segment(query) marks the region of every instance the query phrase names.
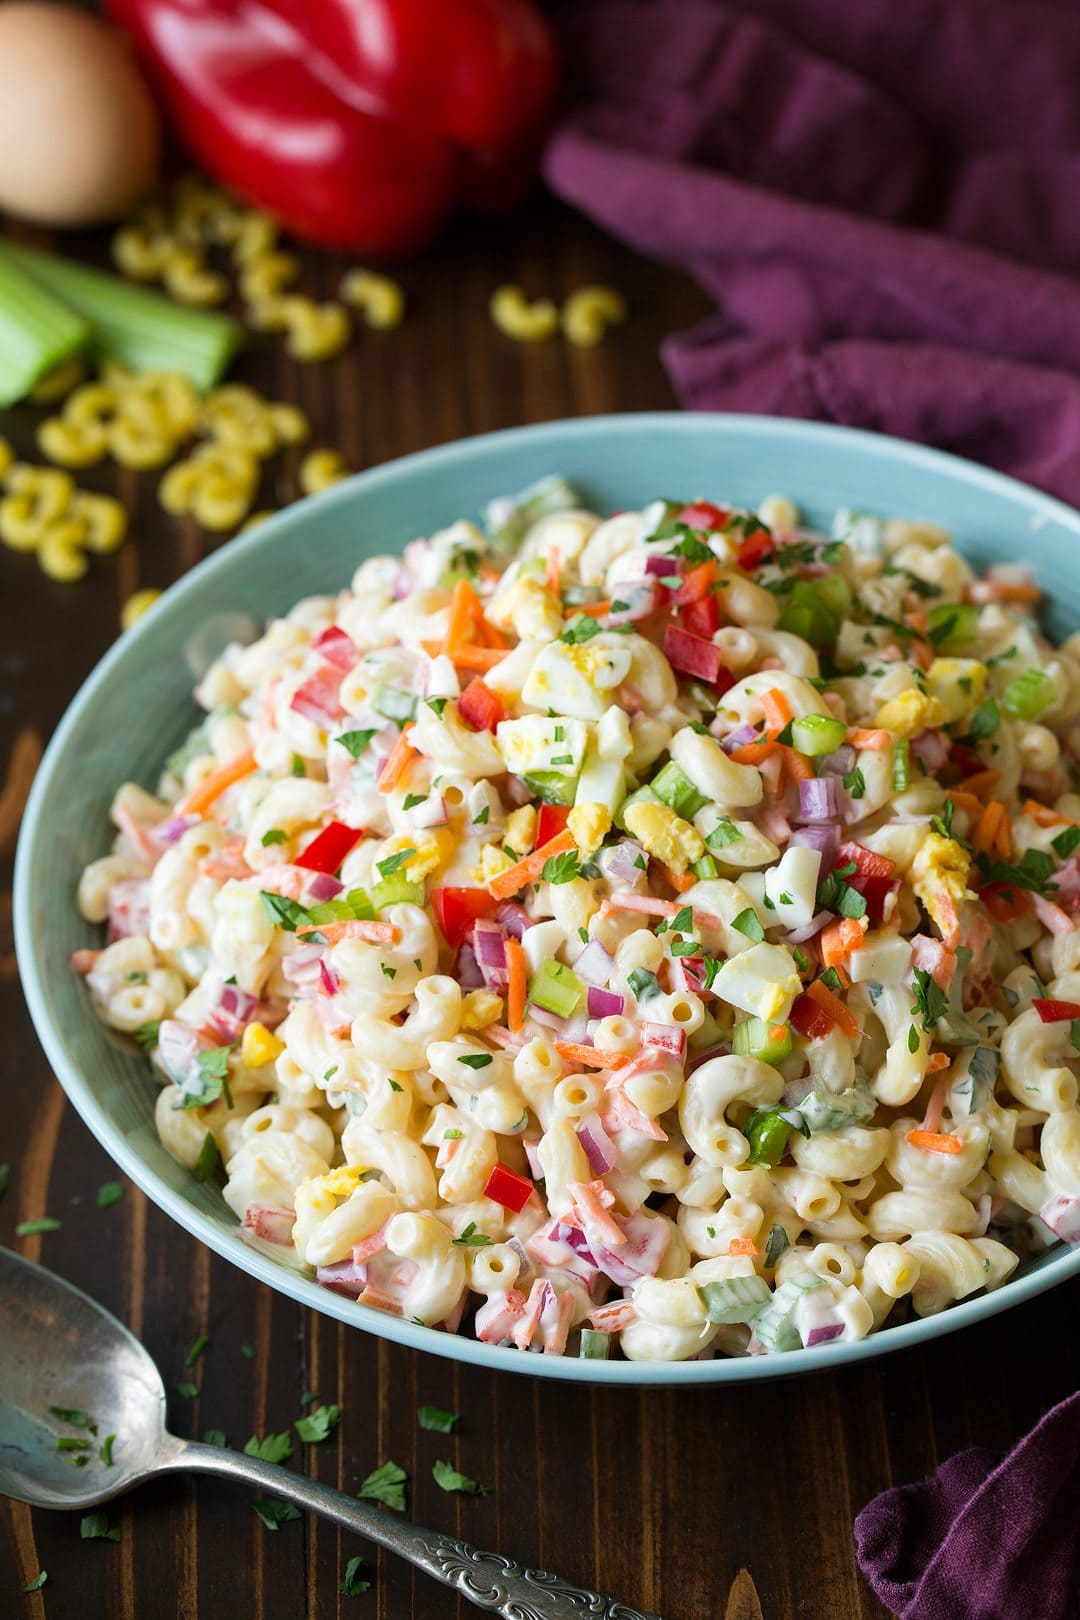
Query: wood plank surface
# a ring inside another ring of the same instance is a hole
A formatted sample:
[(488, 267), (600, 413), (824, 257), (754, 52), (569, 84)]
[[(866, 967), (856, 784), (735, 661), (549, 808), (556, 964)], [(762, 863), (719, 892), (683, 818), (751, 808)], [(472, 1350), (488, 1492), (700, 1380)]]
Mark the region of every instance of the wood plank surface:
[[(40, 749), (81, 680), (117, 636), (120, 601), (140, 585), (165, 585), (201, 557), (208, 543), (191, 522), (168, 519), (155, 502), (156, 477), (100, 468), (83, 481), (122, 494), (134, 514), (136, 540), (74, 587), (51, 584), (31, 559), (0, 550), (0, 1018), (5, 1096), (0, 1119), (0, 1161), (11, 1162), (11, 1182), (0, 1204), (0, 1240), (77, 1282), (127, 1322), (155, 1356), (167, 1383), (197, 1381), (198, 1398), (171, 1397), (171, 1424), (180, 1435), (221, 1427), (234, 1443), (292, 1424), (307, 1389), (343, 1407), (342, 1425), (327, 1443), (298, 1450), (291, 1465), (353, 1492), (371, 1468), (391, 1457), (408, 1470), (410, 1515), (677, 1620), (867, 1620), (884, 1615), (856, 1571), (851, 1522), (876, 1491), (923, 1476), (952, 1452), (974, 1443), (1005, 1448), (1076, 1383), (1077, 1285), (1059, 1289), (988, 1324), (852, 1370), (742, 1388), (677, 1391), (596, 1390), (477, 1371), (394, 1347), (293, 1305), (207, 1252), (127, 1183), (121, 1203), (99, 1212), (95, 1191), (117, 1171), (68, 1105), (42, 1056), (21, 998), (10, 934), (11, 859), (19, 815)], [(521, 219), (493, 224), (462, 223), (424, 260), (403, 272), (411, 313), (399, 333), (362, 333), (348, 354), (323, 368), (296, 367), (270, 341), (241, 360), (236, 374), (311, 414), (316, 442), (338, 447), (355, 469), (469, 433), (564, 416), (673, 406), (656, 351), (660, 340), (705, 313), (700, 293), (680, 277), (637, 259), (550, 201), (539, 200)], [(63, 1620), (360, 1620), (458, 1620), (477, 1612), (450, 1593), (324, 1523), (304, 1520), (268, 1533), (234, 1488), (170, 1479), (114, 1505), (121, 1542), (80, 1541), (78, 1518), (0, 1502), (0, 1613)], [(502, 280), (519, 280), (531, 294), (561, 296), (586, 281), (610, 281), (629, 296), (633, 319), (597, 351), (575, 351), (558, 342), (525, 350), (500, 337), (486, 316), (487, 295)], [(432, 1462), (445, 1456), (491, 1489), (478, 1500), (444, 1494), (431, 1479)], [(373, 1590), (351, 1599), (337, 1591), (347, 1558), (358, 1552), (373, 1563)], [(425, 1402), (464, 1414), (451, 1438), (419, 1431), (415, 1408)], [(26, 454), (39, 413), (20, 409), (0, 418), (0, 429)], [(332, 294), (340, 266), (311, 256), (304, 277), (309, 290)], [(277, 504), (295, 495), (294, 467), (285, 457), (263, 495)], [(16, 1239), (15, 1223), (48, 1213), (64, 1220), (57, 1234)], [(186, 1351), (201, 1333), (211, 1341), (194, 1374), (183, 1367)], [(48, 1585), (25, 1599), (20, 1588), (44, 1566)], [(103, 242), (86, 238), (85, 256), (103, 259)]]

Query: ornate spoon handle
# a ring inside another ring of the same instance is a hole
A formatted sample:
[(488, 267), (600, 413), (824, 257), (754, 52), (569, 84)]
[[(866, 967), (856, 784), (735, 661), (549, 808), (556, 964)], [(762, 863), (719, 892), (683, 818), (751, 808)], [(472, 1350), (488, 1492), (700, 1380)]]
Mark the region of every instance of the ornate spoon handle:
[(302, 1475), (247, 1455), (170, 1437), (169, 1448), (160, 1465), (165, 1470), (204, 1472), (246, 1482), (332, 1520), (395, 1553), (463, 1595), (475, 1605), (509, 1620), (661, 1620), (658, 1616), (631, 1607), (603, 1594), (573, 1585), (553, 1574), (528, 1568), (502, 1555), (479, 1550), (453, 1537), (419, 1527), (393, 1513), (387, 1513)]

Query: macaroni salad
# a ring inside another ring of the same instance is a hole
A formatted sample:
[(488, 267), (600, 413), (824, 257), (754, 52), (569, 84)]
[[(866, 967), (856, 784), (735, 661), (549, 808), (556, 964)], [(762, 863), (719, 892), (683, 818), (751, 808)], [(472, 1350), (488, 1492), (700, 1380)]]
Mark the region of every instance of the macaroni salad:
[(1055, 650), (1034, 620), (1038, 592), (1021, 566), (977, 576), (935, 525), (839, 512), (830, 538), (804, 528), (790, 500), (770, 495), (756, 511), (667, 501), (601, 518), (557, 476), (488, 507), (485, 530), (465, 521), (359, 566), (348, 590), (303, 600), (250, 645), (230, 645), (196, 688), (205, 719), (168, 763), (155, 796), (129, 782), (114, 797), (114, 852), (86, 867), (77, 896), (84, 919), (108, 925), (108, 944), (74, 956), (99, 1016), (146, 1047), (160, 1086), (155, 1119), (163, 1145), (201, 1180), (219, 1177), (245, 1239), (361, 1304), (521, 1350), (653, 1360), (780, 1352), (850, 1339), (1003, 1284), (1025, 1254), (1080, 1237), (1080, 794), (1080, 636)]

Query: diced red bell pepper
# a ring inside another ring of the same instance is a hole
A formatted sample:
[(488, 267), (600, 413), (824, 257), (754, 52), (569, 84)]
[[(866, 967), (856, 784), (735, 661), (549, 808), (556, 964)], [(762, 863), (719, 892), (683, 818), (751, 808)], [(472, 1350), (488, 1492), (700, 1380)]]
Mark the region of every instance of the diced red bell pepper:
[(557, 805), (542, 804), (539, 809), (534, 847), (539, 848), (563, 830), (567, 824), (569, 813), (569, 807)]
[(718, 506), (706, 501), (696, 501), (682, 508), (677, 517), (677, 521), (694, 529), (715, 531), (723, 528), (730, 515), (730, 509)]
[(318, 726), (326, 728), (336, 723), (345, 714), (339, 696), (343, 670), (330, 664), (324, 664), (298, 687), (291, 701), (290, 708)]
[(854, 876), (890, 880), (895, 872), (895, 861), (868, 849), (854, 842), (848, 841), (840, 846), (835, 861), (835, 868), (841, 868), (855, 864), (857, 872), (845, 880), (853, 883)]
[(455, 950), (463, 943), (478, 918), (493, 917), (499, 903), (486, 889), (468, 887), (446, 887), (431, 890), (429, 897), (446, 942)]
[(492, 1169), (484, 1189), (484, 1195), (514, 1213), (519, 1213), (528, 1202), (534, 1191), (533, 1183), (527, 1178), (511, 1170), (503, 1164), (497, 1162)]
[(1008, 922), (1019, 916), (1025, 915), (1032, 909), (1032, 901), (1030, 893), (1005, 881), (1000, 881), (985, 885), (979, 892), (979, 898), (994, 919), (999, 922)]
[(364, 829), (353, 828), (343, 823), (334, 821), (324, 828), (296, 859), (293, 864), (313, 872), (331, 874), (337, 871), (345, 858), (362, 836)]
[(681, 624), (688, 632), (709, 641), (719, 627), (719, 610), (715, 595), (707, 595), (683, 607), (680, 617)]
[(723, 666), (721, 650), (716, 645), (702, 637), (689, 632), (672, 622), (665, 629), (663, 650), (672, 668), (709, 683), (716, 681)]
[(458, 709), (463, 720), (475, 731), (494, 731), (504, 715), (502, 702), (479, 676), (475, 676), (458, 699)]
[(683, 577), (681, 585), (675, 593), (673, 599), (676, 605), (683, 607), (698, 602), (709, 595), (710, 588), (716, 577), (717, 567), (715, 559), (710, 559), (693, 568)]
[(746, 572), (751, 572), (773, 558), (777, 548), (774, 540), (767, 530), (761, 529), (748, 536), (739, 549), (736, 559), (739, 567)]
[(972, 748), (962, 742), (953, 742), (949, 754), (949, 762), (957, 767), (961, 774), (965, 777), (977, 774), (986, 769), (985, 763)]
[(1069, 1000), (1034, 998), (1032, 1004), (1042, 1022), (1047, 1023), (1065, 1022), (1080, 1018), (1080, 1004)]
[(353, 642), (346, 632), (337, 626), (331, 626), (321, 633), (312, 643), (312, 649), (320, 653), (325, 660), (344, 673), (352, 669), (358, 661), (358, 652)]
[(811, 1039), (821, 1038), (830, 1034), (836, 1026), (833, 1020), (825, 1009), (812, 996), (802, 993), (795, 998), (790, 1017), (790, 1023), (795, 1030), (806, 1038)]

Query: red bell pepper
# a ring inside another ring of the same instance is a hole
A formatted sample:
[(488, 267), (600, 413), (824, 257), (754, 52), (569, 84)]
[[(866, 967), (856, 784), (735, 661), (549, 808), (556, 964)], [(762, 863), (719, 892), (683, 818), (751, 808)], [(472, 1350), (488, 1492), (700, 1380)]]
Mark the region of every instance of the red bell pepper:
[(745, 539), (737, 554), (737, 564), (744, 572), (752, 572), (774, 557), (776, 550), (776, 544), (767, 530), (763, 529), (754, 532)]
[(807, 993), (800, 993), (795, 999), (790, 1016), (790, 1022), (793, 1028), (807, 1039), (817, 1039), (829, 1035), (836, 1026), (835, 1019)]
[(503, 706), (500, 699), (484, 682), (481, 677), (475, 676), (458, 699), (458, 707), (461, 717), (473, 731), (486, 731), (493, 732), (503, 717)]
[(462, 944), (478, 918), (485, 918), (493, 916), (499, 902), (484, 888), (446, 887), (431, 890), (429, 896), (444, 937), (451, 948), (456, 949)]
[(691, 634), (710, 641), (719, 626), (719, 616), (716, 595), (708, 595), (683, 607), (680, 617), (682, 626)]
[(721, 650), (714, 643), (670, 623), (665, 629), (663, 650), (672, 668), (706, 682), (715, 682), (723, 667)]
[(484, 1195), (514, 1213), (519, 1213), (528, 1202), (534, 1191), (532, 1181), (497, 1162), (492, 1169), (484, 1189)]
[(1080, 1004), (1067, 1000), (1034, 998), (1032, 1004), (1042, 1022), (1049, 1023), (1070, 1021), (1080, 1018)]
[(317, 836), (295, 860), (294, 864), (307, 870), (320, 873), (331, 874), (336, 872), (347, 855), (363, 835), (363, 829), (354, 828), (340, 822), (334, 821), (321, 831)]
[(722, 530), (730, 515), (730, 509), (717, 506), (707, 501), (696, 501), (682, 508), (678, 514), (677, 521), (695, 529), (713, 531)]
[(566, 827), (569, 815), (569, 807), (556, 805), (542, 804), (539, 809), (534, 847), (539, 848), (556, 836)]
[(499, 209), (517, 200), (531, 183), (537, 151), (555, 99), (556, 57), (551, 32), (531, 0), (106, 0), (106, 10), (132, 37), (181, 140), (213, 176), (277, 217), (295, 234), (326, 247), (386, 257), (406, 256), (430, 242), (458, 202)]

